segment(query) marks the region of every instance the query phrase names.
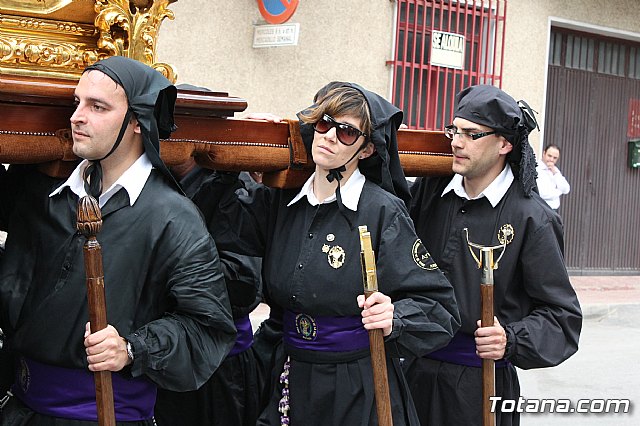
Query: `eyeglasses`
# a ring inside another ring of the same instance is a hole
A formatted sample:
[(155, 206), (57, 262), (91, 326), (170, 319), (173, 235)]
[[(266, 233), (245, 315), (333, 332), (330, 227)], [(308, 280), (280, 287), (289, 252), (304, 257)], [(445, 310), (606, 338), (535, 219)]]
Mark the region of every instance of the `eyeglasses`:
[(322, 134), (326, 134), (330, 129), (335, 127), (338, 140), (343, 144), (349, 146), (353, 145), (361, 135), (366, 137), (366, 134), (348, 123), (344, 123), (338, 122), (333, 118), (327, 114), (324, 114), (322, 119), (315, 123), (313, 127), (315, 131)]
[(445, 126), (445, 134), (449, 139), (453, 139), (455, 135), (459, 135), (462, 139), (466, 139), (470, 138), (474, 141), (485, 136), (486, 136), (498, 133), (496, 131), (486, 132), (475, 133), (459, 132), (457, 127), (453, 125)]

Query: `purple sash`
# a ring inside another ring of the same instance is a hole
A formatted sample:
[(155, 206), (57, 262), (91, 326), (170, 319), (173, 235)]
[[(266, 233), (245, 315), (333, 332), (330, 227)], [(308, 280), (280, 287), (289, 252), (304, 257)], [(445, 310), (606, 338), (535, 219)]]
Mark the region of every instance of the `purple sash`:
[(247, 316), (240, 318), (234, 320), (235, 325), (237, 330), (237, 335), (235, 344), (228, 355), (228, 357), (236, 355), (245, 351), (250, 348), (253, 342), (253, 336), (252, 327), (249, 316)]
[(322, 316), (313, 317), (306, 314), (285, 311), (283, 320), (284, 336), (284, 342), (288, 345), (300, 349), (325, 352), (345, 352), (358, 350), (369, 347), (369, 339), (367, 330), (363, 326), (361, 316), (336, 317)]
[[(476, 367), (480, 368), (482, 365), (482, 359), (476, 353), (475, 337), (458, 331), (447, 346), (426, 355), (427, 358), (449, 363), (471, 367)], [(502, 368), (510, 364), (508, 361), (503, 359), (495, 362), (495, 368)]]
[[(35, 412), (49, 416), (88, 421), (97, 421), (97, 415), (95, 385), (93, 373), (88, 370), (59, 367), (43, 364), (27, 358), (21, 358), (17, 361), (16, 376), (16, 382), (12, 387), (12, 392), (27, 406)], [(117, 421), (140, 421), (152, 418), (157, 392), (156, 386), (145, 378), (138, 378), (128, 379), (117, 373), (112, 373), (115, 414)]]

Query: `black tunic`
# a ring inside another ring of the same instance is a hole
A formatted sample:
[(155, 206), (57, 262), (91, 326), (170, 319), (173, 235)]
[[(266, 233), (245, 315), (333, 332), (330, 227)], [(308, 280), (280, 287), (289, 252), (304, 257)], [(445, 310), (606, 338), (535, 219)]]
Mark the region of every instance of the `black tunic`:
[[(263, 280), (274, 316), (280, 315), (283, 309), (312, 316), (346, 317), (361, 315), (356, 299), (363, 291), (360, 258), (360, 246), (357, 228), (350, 228), (335, 202), (311, 206), (304, 198), (287, 207), (299, 190), (276, 190), (261, 188), (256, 191), (253, 198), (241, 204), (232, 196), (220, 203), (220, 220), (226, 222), (227, 233), (217, 240), (222, 248), (241, 249), (250, 254), (263, 255)], [(453, 291), (437, 267), (422, 249), (403, 202), (368, 180), (364, 186), (356, 212), (346, 211), (353, 226), (368, 225), (377, 259), (377, 272), (380, 291), (391, 297), (395, 307), (392, 333), (386, 339), (394, 425), (418, 424), (397, 357), (410, 355), (419, 356), (446, 344), (459, 325)], [(298, 352), (291, 360), (289, 383), (291, 403), (290, 424), (319, 425), (376, 425), (370, 357), (366, 354), (354, 360), (318, 362)], [(275, 385), (269, 404), (257, 424), (280, 424), (280, 415), (277, 411), (281, 388)], [(279, 375), (289, 351), (286, 347), (273, 374)], [(331, 258), (332, 247), (344, 255)]]
[[(559, 216), (552, 212), (537, 194), (527, 198), (515, 179), (495, 209), (485, 197), (475, 200), (464, 200), (451, 191), (440, 197), (450, 178), (422, 178), (411, 188), (414, 195), (411, 212), (418, 234), (429, 248), (433, 257), (454, 287), (462, 321), (461, 332), (472, 336), (477, 327), (475, 322), (481, 317), (480, 284), (481, 273), (468, 249), (463, 229), (468, 228), (470, 241), (487, 246), (499, 245), (498, 234), (509, 225), (513, 228), (513, 238), (494, 273), (494, 313), (507, 333), (507, 345), (505, 357), (511, 364), (524, 369), (556, 366), (577, 351), (582, 321), (580, 306), (567, 274), (563, 256), (563, 231)], [(423, 424), (477, 424), (481, 422), (480, 369), (424, 359), (411, 362), (406, 371)], [(517, 398), (519, 391), (515, 368), (496, 368), (498, 394), (506, 398)], [(502, 418), (502, 425), (517, 424), (518, 420)], [(445, 401), (446, 407), (439, 406)], [(475, 399), (468, 395), (478, 395)]]
[[(136, 377), (144, 375), (158, 386), (181, 391), (196, 389), (208, 379), (232, 347), (235, 331), (215, 245), (194, 205), (169, 186), (158, 172), (153, 170), (135, 204), (130, 206), (128, 193), (122, 188), (102, 207), (103, 225), (98, 237), (102, 250), (108, 322), (133, 344), (136, 357), (132, 365), (120, 373)], [(88, 319), (83, 252), (84, 237), (75, 230), (77, 198), (67, 187), (58, 196), (47, 196), (63, 182), (40, 174), (29, 167), (17, 167), (2, 180), (2, 211), (0, 227), (8, 230), (7, 248), (0, 267), (0, 325), (7, 335), (9, 348), (17, 354), (52, 366), (86, 369), (87, 364), (83, 338), (85, 323)]]
[[(228, 356), (205, 384), (196, 391), (178, 392), (159, 389), (154, 418), (159, 426), (210, 426), (214, 425), (227, 426), (253, 426), (258, 418), (263, 381), (263, 375), (251, 346), (243, 352)], [(234, 320), (244, 318), (261, 302), (261, 259), (225, 251), (218, 251), (231, 305)], [(215, 172), (197, 166), (179, 181), (180, 185), (188, 197), (196, 200), (198, 208), (210, 217), (204, 217), (214, 241), (220, 225), (211, 218), (212, 211), (209, 207), (206, 180)]]

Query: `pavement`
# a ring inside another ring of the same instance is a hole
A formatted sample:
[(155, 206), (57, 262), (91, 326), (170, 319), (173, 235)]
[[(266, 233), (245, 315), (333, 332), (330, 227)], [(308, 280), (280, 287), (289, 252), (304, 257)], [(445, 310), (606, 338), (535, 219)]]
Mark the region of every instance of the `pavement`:
[(584, 318), (597, 318), (611, 313), (616, 310), (628, 308), (628, 305), (636, 305), (640, 304), (640, 276), (571, 276), (570, 280), (578, 296), (583, 312)]

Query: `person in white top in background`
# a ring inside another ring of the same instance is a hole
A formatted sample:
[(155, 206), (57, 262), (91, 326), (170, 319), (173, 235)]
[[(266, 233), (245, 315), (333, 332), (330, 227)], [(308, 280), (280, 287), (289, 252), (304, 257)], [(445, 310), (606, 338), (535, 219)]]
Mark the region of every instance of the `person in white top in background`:
[(570, 185), (556, 165), (560, 155), (560, 150), (558, 146), (553, 144), (547, 146), (543, 152), (542, 159), (538, 161), (537, 168), (537, 183), (540, 195), (547, 203), (551, 208), (557, 211), (560, 205), (560, 196), (570, 193)]

